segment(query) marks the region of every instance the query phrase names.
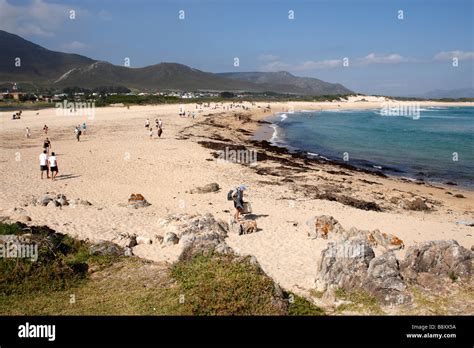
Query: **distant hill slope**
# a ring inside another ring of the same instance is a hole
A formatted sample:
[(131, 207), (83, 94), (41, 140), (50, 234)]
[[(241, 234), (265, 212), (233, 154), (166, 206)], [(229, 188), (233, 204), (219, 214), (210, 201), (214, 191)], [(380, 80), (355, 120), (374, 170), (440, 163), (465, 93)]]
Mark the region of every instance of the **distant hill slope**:
[(201, 71), (181, 64), (173, 63), (162, 63), (141, 68), (132, 68), (113, 65), (109, 63), (97, 61), (92, 64), (71, 70), (56, 80), (55, 85), (60, 87), (73, 86), (87, 87), (89, 88), (101, 86), (113, 86), (118, 85), (143, 90), (184, 90), (188, 91), (195, 90), (212, 90), (221, 91), (225, 90), (234, 91), (242, 90), (249, 91), (260, 91), (259, 86), (243, 81), (236, 81), (215, 75), (215, 74)]
[(323, 95), (346, 94), (351, 94), (355, 93), (340, 84), (334, 83), (330, 83), (314, 78), (302, 77), (298, 77), (284, 71), (278, 72), (239, 72), (219, 73), (218, 75), (240, 81), (245, 81), (254, 83), (260, 85), (264, 89), (284, 93), (290, 93), (310, 95)]
[[(16, 35), (0, 30), (0, 82), (29, 82), (41, 84), (49, 84), (63, 74), (71, 69), (88, 65), (94, 63), (94, 60), (77, 54), (70, 54), (52, 51), (30, 42)], [(15, 58), (20, 58), (20, 67), (15, 66)]]
[[(340, 84), (332, 84), (317, 79), (297, 77), (286, 72), (264, 73), (227, 73), (217, 74), (201, 71), (178, 63), (162, 63), (141, 68), (132, 68), (114, 65), (107, 62), (99, 61), (80, 55), (52, 51), (42, 47), (13, 34), (0, 30), (0, 84), (17, 82), (21, 86), (34, 86), (58, 88), (73, 87), (93, 88), (103, 86), (122, 86), (139, 90), (173, 90), (194, 91), (198, 90), (221, 91), (271, 92), (308, 95), (348, 94), (352, 92)], [(15, 67), (15, 57), (21, 58), (21, 67)]]
[(428, 98), (438, 99), (441, 98), (474, 98), (474, 88), (470, 87), (472, 88), (464, 88), (448, 90), (441, 90), (439, 89), (430, 91), (424, 94), (423, 97)]

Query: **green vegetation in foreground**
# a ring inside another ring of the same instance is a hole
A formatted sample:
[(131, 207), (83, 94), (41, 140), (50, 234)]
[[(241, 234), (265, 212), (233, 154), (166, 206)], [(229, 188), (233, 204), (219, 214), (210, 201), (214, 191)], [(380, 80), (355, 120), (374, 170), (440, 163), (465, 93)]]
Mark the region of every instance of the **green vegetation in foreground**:
[[(39, 242), (43, 241), (37, 262), (18, 259), (0, 259), (0, 314), (5, 315), (320, 315), (324, 312), (301, 297), (291, 294), (283, 294), (276, 289), (272, 280), (253, 265), (248, 260), (229, 255), (198, 255), (189, 260), (180, 261), (172, 266), (151, 262), (134, 257), (89, 256), (88, 244), (54, 232), (46, 228), (34, 228), (34, 235)], [(11, 225), (0, 224), (0, 234), (21, 234), (27, 232), (24, 225), (18, 224)], [(45, 239), (50, 241), (54, 247), (48, 248)]]
[(335, 293), (337, 299), (348, 301), (349, 303), (339, 305), (336, 309), (336, 312), (342, 313), (345, 312), (357, 312), (363, 314), (381, 315), (385, 314), (382, 310), (376, 299), (372, 296), (362, 290), (354, 291), (349, 292), (343, 289), (338, 288)]

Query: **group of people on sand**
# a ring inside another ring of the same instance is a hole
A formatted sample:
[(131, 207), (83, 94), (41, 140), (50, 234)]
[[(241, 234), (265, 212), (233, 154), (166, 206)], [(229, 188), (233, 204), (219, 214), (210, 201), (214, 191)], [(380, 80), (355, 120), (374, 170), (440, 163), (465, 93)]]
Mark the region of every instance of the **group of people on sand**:
[[(155, 119), (155, 123), (156, 133), (158, 137), (161, 137), (163, 130), (163, 123), (161, 119)], [(148, 129), (150, 139), (152, 139), (154, 135), (154, 131), (152, 126), (150, 124), (150, 120), (147, 118), (145, 122), (145, 128)]]
[[(43, 180), (44, 172), (46, 172), (46, 176), (49, 180), (50, 176), (52, 180), (56, 180), (55, 179), (58, 173), (58, 162), (56, 157), (55, 152), (52, 152), (50, 157), (49, 154), (49, 149), (51, 145), (48, 138), (47, 137), (48, 144), (47, 146), (39, 156), (41, 176), (41, 180), (42, 178)], [(44, 145), (45, 147), (46, 145), (46, 140)], [(49, 174), (51, 171), (51, 177)]]
[(189, 117), (187, 118), (192, 117), (194, 119), (196, 115), (195, 111), (188, 111), (186, 114), (186, 111), (180, 111), (179, 114), (180, 117)]
[(22, 119), (21, 118), (22, 111), (19, 111), (15, 113), (12, 115), (12, 120)]

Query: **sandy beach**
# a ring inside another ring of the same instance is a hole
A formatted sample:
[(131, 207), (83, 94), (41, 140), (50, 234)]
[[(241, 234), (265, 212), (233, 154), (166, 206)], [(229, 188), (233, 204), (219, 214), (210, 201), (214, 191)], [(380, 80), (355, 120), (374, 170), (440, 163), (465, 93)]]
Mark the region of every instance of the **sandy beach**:
[[(473, 228), (456, 222), (474, 221), (474, 192), (454, 186), (416, 183), (398, 178), (383, 177), (330, 164), (310, 161), (277, 151), (250, 139), (262, 126), (263, 119), (277, 112), (303, 110), (371, 108), (381, 107), (382, 99), (374, 97), (366, 97), (367, 102), (356, 99), (345, 102), (242, 103), (246, 108), (227, 109), (228, 104), (197, 109), (195, 104), (184, 104), (185, 111), (196, 111), (196, 118), (178, 117), (179, 105), (166, 105), (96, 108), (94, 117), (80, 116), (57, 116), (55, 110), (24, 111), (21, 120), (11, 120), (11, 112), (0, 112), (0, 169), (1, 177), (0, 216), (13, 218), (19, 214), (29, 216), (31, 225), (46, 225), (58, 232), (65, 233), (80, 239), (117, 241), (122, 233), (136, 234), (154, 240), (163, 234), (159, 220), (171, 213), (209, 213), (227, 222), (233, 213), (232, 203), (226, 200), (227, 191), (242, 183), (249, 187), (245, 199), (250, 201), (260, 231), (247, 235), (229, 235), (227, 242), (238, 254), (255, 256), (265, 272), (285, 289), (308, 297), (314, 286), (317, 260), (329, 241), (321, 239), (309, 239), (307, 221), (315, 215), (331, 215), (345, 228), (376, 229), (398, 236), (408, 246), (428, 240), (453, 239), (469, 250), (474, 243)], [(58, 159), (60, 172), (56, 181), (41, 179), (38, 159), (45, 136), (42, 130), (44, 123), (49, 127), (48, 135)], [(256, 165), (229, 163), (216, 159), (215, 151), (228, 146), (243, 146), (249, 150), (256, 150), (259, 157)], [(158, 243), (137, 245), (133, 250), (136, 255), (152, 260), (174, 262), (178, 254), (178, 245), (164, 248)], [(63, 194), (69, 199), (88, 200), (92, 205), (78, 205), (59, 208), (31, 205), (32, 199), (48, 193)], [(350, 197), (360, 202), (373, 203), (381, 209), (361, 209), (340, 200), (317, 199), (315, 191), (332, 193), (337, 197)], [(420, 197), (432, 209), (428, 211), (413, 211), (402, 208), (399, 201)], [(139, 210), (127, 207), (126, 203), (131, 193), (140, 193), (152, 204)], [(154, 127), (155, 118), (163, 120), (163, 136), (150, 139), (144, 125), (147, 117)], [(191, 195), (190, 189), (215, 182), (222, 188), (217, 192)], [(87, 132), (78, 143), (74, 135), (74, 126), (87, 122)], [(450, 105), (454, 103), (422, 102), (421, 106)], [(29, 127), (33, 135), (25, 138), (25, 127)], [(395, 251), (401, 258), (406, 249)], [(473, 102), (457, 104), (473, 106)], [(263, 112), (268, 104), (272, 109)]]

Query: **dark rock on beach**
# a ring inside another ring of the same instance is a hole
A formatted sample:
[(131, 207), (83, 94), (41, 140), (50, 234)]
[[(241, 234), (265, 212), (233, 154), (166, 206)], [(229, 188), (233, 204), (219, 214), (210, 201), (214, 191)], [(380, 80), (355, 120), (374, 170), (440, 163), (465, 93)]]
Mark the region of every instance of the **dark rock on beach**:
[(215, 192), (219, 191), (220, 189), (219, 185), (216, 183), (211, 183), (201, 187), (197, 187), (188, 191), (192, 194), (199, 194)]
[(108, 241), (102, 241), (95, 244), (94, 244), (89, 247), (89, 252), (91, 255), (112, 256), (122, 256), (125, 254), (125, 250), (116, 244), (112, 242)]

